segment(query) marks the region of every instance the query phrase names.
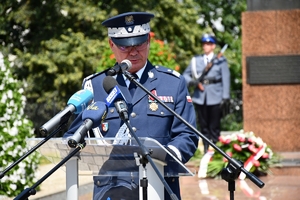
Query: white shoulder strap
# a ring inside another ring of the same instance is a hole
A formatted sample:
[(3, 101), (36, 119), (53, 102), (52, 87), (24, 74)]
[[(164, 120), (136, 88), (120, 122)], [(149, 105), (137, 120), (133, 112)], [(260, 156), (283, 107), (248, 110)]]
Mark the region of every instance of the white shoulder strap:
[(192, 68), (191, 72), (192, 70), (192, 75), (194, 79), (198, 79), (201, 75), (202, 74), (197, 74), (196, 63), (196, 57), (193, 57), (191, 61), (191, 70)]
[(124, 123), (119, 129), (115, 137), (113, 144), (126, 145), (128, 144), (129, 139), (131, 136), (130, 132), (129, 134), (129, 129), (128, 129), (126, 124)]

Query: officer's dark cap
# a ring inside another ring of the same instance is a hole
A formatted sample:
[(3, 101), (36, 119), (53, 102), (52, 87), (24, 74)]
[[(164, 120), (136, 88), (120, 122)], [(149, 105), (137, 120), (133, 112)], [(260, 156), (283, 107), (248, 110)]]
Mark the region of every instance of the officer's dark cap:
[(150, 27), (149, 23), (150, 21), (154, 16), (153, 14), (145, 12), (128, 12), (113, 17), (108, 19), (101, 23), (108, 28), (108, 35), (116, 45), (125, 46), (133, 46), (141, 44), (145, 42), (148, 38), (148, 36), (150, 32)]
[(201, 38), (201, 43), (209, 42), (212, 43), (216, 44), (217, 42), (215, 37), (211, 34), (204, 34)]

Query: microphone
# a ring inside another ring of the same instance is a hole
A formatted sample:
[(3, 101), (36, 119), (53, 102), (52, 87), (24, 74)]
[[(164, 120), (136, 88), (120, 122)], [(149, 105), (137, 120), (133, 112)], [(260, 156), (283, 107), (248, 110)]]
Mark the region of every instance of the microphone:
[(128, 118), (129, 120), (128, 115), (126, 100), (118, 86), (118, 84), (116, 80), (112, 77), (110, 76), (106, 76), (103, 81), (103, 87), (108, 94), (107, 98), (105, 100), (107, 106), (110, 107), (115, 107), (120, 116), (122, 120), (127, 120)]
[(42, 126), (41, 126), (39, 130), (41, 134), (45, 135), (53, 129), (59, 124), (61, 124), (67, 121), (69, 121), (68, 120), (72, 113), (78, 114), (87, 107), (94, 97), (93, 93), (91, 91), (87, 90), (80, 90), (71, 96), (67, 103), (67, 107), (63, 110), (57, 114), (51, 119)]
[(127, 71), (132, 67), (132, 63), (128, 60), (127, 59), (123, 60), (120, 64), (115, 65), (113, 68), (109, 69), (107, 73), (109, 76), (113, 76), (119, 73), (127, 70)]
[(78, 143), (82, 141), (86, 134), (90, 129), (98, 127), (105, 118), (107, 113), (107, 107), (105, 103), (103, 102), (98, 101), (89, 105), (86, 110), (83, 111), (82, 116), (82, 120), (84, 121), (81, 126), (77, 129), (73, 136), (69, 137), (68, 140), (68, 144), (71, 148), (75, 148), (76, 147)]

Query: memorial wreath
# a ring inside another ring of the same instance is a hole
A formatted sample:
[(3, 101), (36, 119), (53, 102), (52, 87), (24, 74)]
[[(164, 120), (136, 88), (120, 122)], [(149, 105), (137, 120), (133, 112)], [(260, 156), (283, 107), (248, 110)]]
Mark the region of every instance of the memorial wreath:
[[(253, 132), (244, 132), (244, 130), (227, 135), (220, 136), (219, 141), (215, 144), (219, 148), (232, 158), (242, 162), (246, 170), (256, 175), (256, 176), (267, 175), (270, 171), (270, 167), (275, 164), (279, 164), (280, 158), (277, 154), (272, 151), (270, 146), (265, 143), (261, 138), (256, 136)], [(209, 150), (202, 158), (200, 164), (199, 172), (198, 176), (201, 178), (208, 177), (216, 177), (221, 175), (222, 169), (228, 165), (228, 161), (222, 154), (217, 151), (213, 149), (209, 149)], [(245, 174), (241, 173), (239, 177), (241, 179), (245, 179)]]

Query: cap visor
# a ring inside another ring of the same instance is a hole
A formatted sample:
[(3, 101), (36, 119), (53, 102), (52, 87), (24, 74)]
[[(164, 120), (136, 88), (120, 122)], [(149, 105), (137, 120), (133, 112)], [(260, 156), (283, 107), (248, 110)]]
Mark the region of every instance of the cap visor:
[(212, 43), (216, 44), (216, 41), (214, 39), (210, 38), (204, 38), (200, 41), (203, 43), (207, 42), (208, 43)]
[(144, 35), (126, 38), (113, 38), (113, 37), (111, 38), (113, 42), (117, 45), (122, 46), (134, 46), (144, 43), (148, 38), (148, 34), (146, 34)]

